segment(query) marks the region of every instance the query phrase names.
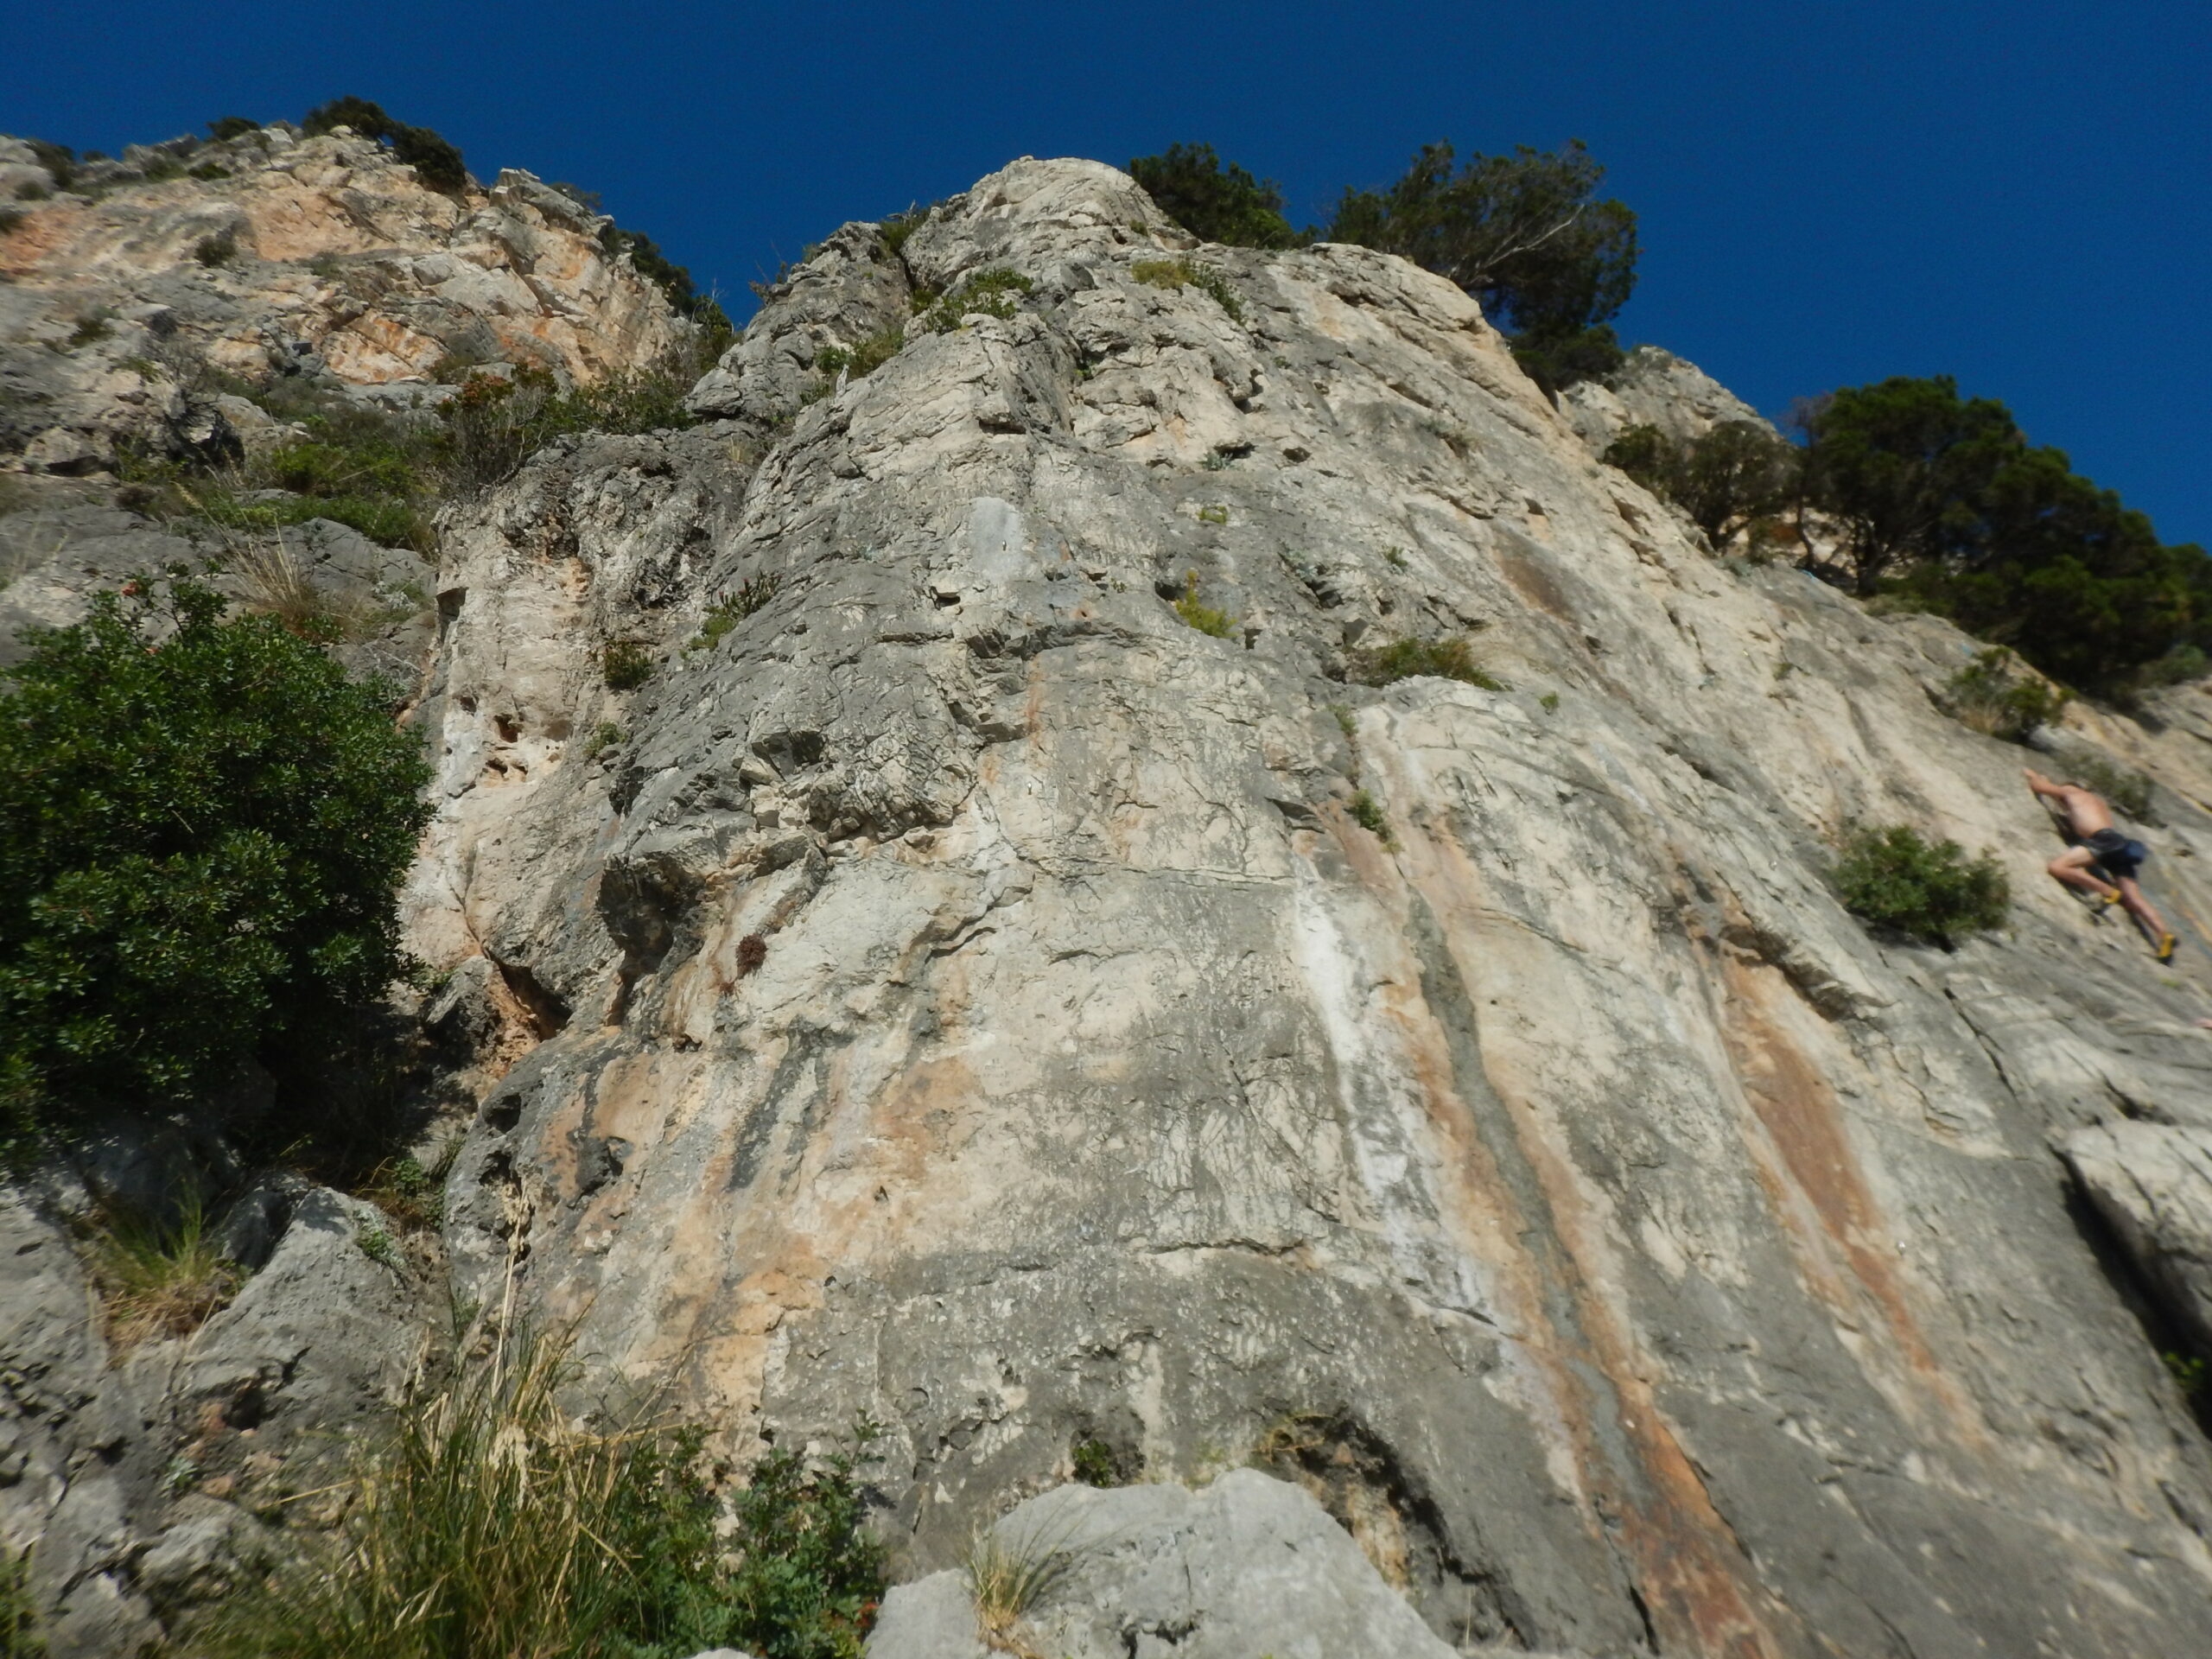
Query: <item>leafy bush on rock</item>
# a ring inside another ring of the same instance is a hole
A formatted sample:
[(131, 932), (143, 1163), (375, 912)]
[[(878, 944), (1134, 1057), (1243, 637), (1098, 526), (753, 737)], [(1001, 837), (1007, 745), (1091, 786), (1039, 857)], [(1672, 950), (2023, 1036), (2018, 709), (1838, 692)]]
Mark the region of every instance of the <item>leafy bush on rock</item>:
[(394, 727), (381, 689), (353, 684), (319, 645), (264, 615), (224, 620), (221, 597), (177, 571), (162, 595), (145, 580), (97, 598), (86, 621), (38, 637), (0, 700), (0, 1069), (27, 1115), (51, 1128), (92, 1100), (176, 1100), (222, 1084), (262, 1046), (381, 992), (403, 968), (392, 899), (429, 811), (418, 797), (430, 775), (416, 736)]
[(1948, 949), (1961, 936), (1995, 929), (2004, 923), (2010, 902), (2009, 882), (1993, 855), (1986, 852), (1969, 861), (1959, 843), (1947, 839), (1930, 842), (1910, 826), (1856, 827), (1847, 833), (1832, 876), (1835, 890), (1847, 908), (1867, 920)]

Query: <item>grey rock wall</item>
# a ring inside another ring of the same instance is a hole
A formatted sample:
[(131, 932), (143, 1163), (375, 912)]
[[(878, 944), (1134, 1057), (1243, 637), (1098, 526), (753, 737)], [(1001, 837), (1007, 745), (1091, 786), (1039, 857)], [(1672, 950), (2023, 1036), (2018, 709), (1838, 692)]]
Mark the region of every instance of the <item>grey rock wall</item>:
[[(862, 1410), (890, 1425), (876, 1476), (908, 1571), (947, 1566), (979, 1522), (1065, 1475), (1081, 1441), (1150, 1478), (1192, 1478), (1249, 1460), (1307, 1475), (1449, 1642), (1695, 1655), (2177, 1655), (2212, 1640), (2212, 1470), (2202, 1437), (2086, 1224), (2054, 1138), (2130, 1116), (2189, 1123), (2207, 1112), (2204, 711), (2183, 692), (2156, 728), (2083, 709), (2066, 735), (2154, 771), (2173, 810), (2151, 829), (2152, 891), (2192, 931), (2171, 968), (2040, 874), (2056, 846), (2009, 749), (1945, 719), (1930, 697), (1975, 646), (1928, 619), (1879, 620), (1797, 571), (1718, 563), (1535, 391), (1464, 294), (1367, 250), (1193, 250), (1124, 175), (1089, 162), (1021, 161), (946, 206), (893, 257), (871, 228), (849, 226), (779, 289), (694, 399), (717, 421), (681, 434), (566, 444), (449, 526), (432, 695), (441, 809), (407, 902), (416, 947), (515, 1011), (448, 1197), (448, 1245), (465, 1291), (508, 1272), (613, 1373), (671, 1376), (734, 1450), (827, 1437)], [(1868, 935), (1823, 884), (1831, 838), (1852, 818), (1907, 822), (1999, 853), (2018, 899), (2006, 931), (1948, 952)], [(810, 364), (990, 268), (1033, 280), (1013, 318), (974, 317), (837, 385)], [(1503, 690), (1424, 677), (1373, 690), (1346, 677), (1364, 646), (1462, 634)], [(599, 665), (617, 639), (658, 658), (643, 689), (610, 690)], [(1187, 627), (1170, 601), (1190, 594), (1232, 619), (1226, 639)], [(711, 603), (768, 597), (706, 645)], [(1182, 257), (1217, 275), (1242, 315), (1171, 269)]]

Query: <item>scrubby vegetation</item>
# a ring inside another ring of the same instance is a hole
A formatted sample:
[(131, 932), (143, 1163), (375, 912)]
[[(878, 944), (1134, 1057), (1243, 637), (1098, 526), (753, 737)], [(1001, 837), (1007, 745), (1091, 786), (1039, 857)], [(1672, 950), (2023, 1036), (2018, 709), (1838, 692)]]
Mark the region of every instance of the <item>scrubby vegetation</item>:
[(1130, 275), (1137, 282), (1171, 291), (1187, 285), (1194, 287), (1211, 297), (1233, 321), (1241, 323), (1245, 320), (1242, 302), (1221, 272), (1185, 258), (1136, 261), (1130, 268)]
[(1204, 241), (1270, 249), (1298, 246), (1303, 238), (1282, 215), (1283, 198), (1274, 181), (1260, 181), (1241, 165), (1223, 162), (1211, 144), (1173, 144), (1162, 154), (1133, 159), (1127, 169), (1165, 213)]
[(1010, 270), (1001, 268), (977, 272), (918, 313), (916, 326), (931, 332), (945, 333), (958, 328), (965, 317), (976, 314), (1008, 321), (1015, 315), (1020, 298), (1033, 290), (1033, 279)]
[(849, 348), (833, 346), (822, 347), (816, 356), (815, 367), (831, 377), (843, 371), (853, 380), (863, 378), (897, 354), (906, 346), (906, 331), (902, 326), (895, 325), (863, 338)]
[(381, 992), (403, 967), (391, 899), (429, 811), (417, 798), (429, 774), (416, 737), (394, 728), (381, 689), (353, 684), (317, 644), (264, 615), (224, 620), (220, 596), (177, 571), (165, 584), (140, 581), (97, 598), (86, 622), (39, 637), (0, 695), (0, 1076), (21, 1128), (65, 1124), (79, 1107), (98, 1099), (176, 1100), (220, 1084), (266, 1044)]
[(621, 639), (610, 642), (602, 652), (602, 671), (605, 683), (611, 690), (622, 691), (635, 690), (650, 679), (658, 665), (651, 652), (643, 644), (633, 640)]
[(327, 133), (341, 124), (390, 149), (397, 160), (414, 168), (420, 181), (429, 188), (451, 194), (464, 190), (469, 182), (461, 152), (435, 131), (397, 122), (373, 102), (346, 95), (310, 110), (301, 126), (308, 137)]
[(244, 1276), (223, 1255), (196, 1195), (189, 1195), (168, 1214), (148, 1216), (111, 1206), (87, 1236), (92, 1274), (107, 1315), (109, 1341), (117, 1350), (127, 1349), (146, 1340), (188, 1335), (232, 1298)]
[(1208, 606), (1202, 601), (1195, 570), (1186, 572), (1183, 593), (1173, 602), (1175, 613), (1186, 626), (1211, 637), (1228, 639), (1234, 635), (1236, 620), (1224, 610)]
[(456, 1659), (465, 1656), (560, 1656), (560, 1659), (677, 1659), (726, 1644), (771, 1659), (850, 1659), (858, 1655), (884, 1586), (880, 1549), (863, 1528), (866, 1507), (856, 1470), (874, 1426), (859, 1424), (852, 1441), (813, 1465), (791, 1452), (771, 1452), (736, 1498), (734, 1535), (718, 1536), (715, 1500), (700, 1436), (647, 1408), (601, 1413), (589, 1427), (575, 1426), (560, 1397), (576, 1380), (565, 1341), (518, 1338), (464, 1367), (445, 1389), (421, 1395), (400, 1411), (388, 1438), (357, 1459), (348, 1512), (334, 1534), (238, 1599), (209, 1645), (228, 1659)]
[(2000, 927), (2010, 903), (2009, 883), (1993, 855), (1986, 852), (1970, 861), (1955, 841), (1929, 842), (1910, 826), (1859, 827), (1848, 831), (1832, 874), (1835, 890), (1846, 907), (1871, 922), (1949, 949), (1961, 937)]
[(2023, 670), (2013, 652), (1999, 645), (1983, 651), (1949, 679), (1944, 690), (1947, 705), (1955, 717), (1972, 729), (2009, 741), (2022, 742), (2038, 727), (2055, 722), (2069, 699), (2067, 693), (2042, 677)]
[(737, 625), (770, 603), (781, 588), (781, 579), (772, 573), (746, 579), (738, 588), (715, 601), (709, 608), (698, 633), (683, 647), (687, 652), (712, 651)]
[(1382, 687), (1404, 679), (1423, 676), (1454, 679), (1493, 691), (1507, 690), (1505, 683), (1478, 666), (1465, 639), (1454, 638), (1433, 641), (1405, 639), (1353, 652), (1348, 677), (1358, 683)]
[(1791, 445), (1768, 429), (1748, 422), (1729, 422), (1688, 442), (1678, 442), (1651, 425), (1631, 425), (1610, 446), (1604, 459), (1685, 511), (1716, 550), (1725, 550), (1740, 532), (1790, 503), (1797, 480), (1799, 455)]
[(30, 1551), (27, 1548), (19, 1553), (5, 1546), (0, 1546), (0, 1659), (44, 1659), (48, 1649), (39, 1629), (35, 1596), (30, 1583)]

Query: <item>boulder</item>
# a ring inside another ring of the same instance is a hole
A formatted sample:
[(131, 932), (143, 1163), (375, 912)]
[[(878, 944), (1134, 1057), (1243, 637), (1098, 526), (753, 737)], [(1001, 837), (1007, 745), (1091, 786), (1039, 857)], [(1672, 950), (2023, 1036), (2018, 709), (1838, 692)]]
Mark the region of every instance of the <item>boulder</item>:
[[(1296, 1485), (1239, 1469), (1199, 1491), (1163, 1484), (1105, 1491), (1071, 1484), (1025, 1502), (992, 1526), (974, 1553), (985, 1582), (994, 1567), (1033, 1580), (1035, 1599), (1019, 1609), (976, 1593), (969, 1573), (950, 1570), (892, 1591), (866, 1649), (870, 1659), (985, 1659), (993, 1646), (1082, 1658), (1244, 1659), (1264, 1653), (1283, 1659), (1452, 1659), (1460, 1650), (1436, 1637), (1313, 1498)], [(987, 1643), (977, 1606), (989, 1605), (992, 1641)]]

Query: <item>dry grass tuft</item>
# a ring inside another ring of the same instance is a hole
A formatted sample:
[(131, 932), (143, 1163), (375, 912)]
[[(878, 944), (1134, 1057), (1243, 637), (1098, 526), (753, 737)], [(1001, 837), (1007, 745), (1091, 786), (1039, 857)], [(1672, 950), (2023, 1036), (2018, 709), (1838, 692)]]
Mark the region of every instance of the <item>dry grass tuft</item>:
[(110, 1342), (120, 1351), (148, 1340), (188, 1336), (228, 1303), (244, 1281), (244, 1273), (221, 1254), (215, 1238), (207, 1231), (202, 1206), (195, 1197), (181, 1205), (175, 1219), (165, 1224), (111, 1207), (104, 1211), (90, 1240), (91, 1269), (107, 1315)]

